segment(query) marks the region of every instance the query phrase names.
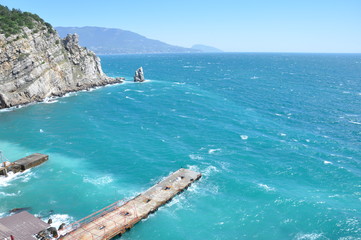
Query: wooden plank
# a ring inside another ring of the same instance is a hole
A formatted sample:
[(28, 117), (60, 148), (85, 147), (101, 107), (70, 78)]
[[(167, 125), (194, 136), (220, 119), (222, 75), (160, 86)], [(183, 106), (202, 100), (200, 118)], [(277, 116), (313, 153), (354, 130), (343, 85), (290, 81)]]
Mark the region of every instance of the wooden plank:
[[(112, 207), (110, 212), (105, 210), (105, 214), (100, 214), (99, 217), (94, 218), (92, 214), (90, 223), (86, 218), (67, 227), (69, 232), (64, 236), (62, 236), (58, 239), (65, 240), (108, 240), (123, 233), (131, 228), (138, 222), (157, 210), (161, 206), (165, 204), (178, 194), (183, 191), (195, 181), (201, 177), (201, 174), (187, 169), (182, 168), (167, 177), (146, 191), (119, 207)], [(75, 225), (78, 228), (72, 229)]]
[(10, 235), (14, 236), (16, 240), (34, 240), (33, 235), (43, 230), (47, 229), (50, 225), (42, 221), (36, 217), (25, 211), (0, 219), (0, 239), (6, 238), (10, 239)]

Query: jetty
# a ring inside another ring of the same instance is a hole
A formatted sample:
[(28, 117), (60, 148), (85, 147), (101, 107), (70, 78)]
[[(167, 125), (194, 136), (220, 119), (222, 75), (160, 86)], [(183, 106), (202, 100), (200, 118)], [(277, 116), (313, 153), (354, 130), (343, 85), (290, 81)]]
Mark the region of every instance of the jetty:
[(5, 161), (3, 160), (8, 160), (3, 157), (1, 150), (0, 152), (0, 161), (1, 159), (0, 166), (0, 175), (7, 176), (8, 172), (12, 172), (14, 173), (21, 172), (26, 170), (37, 166), (43, 163), (49, 159), (49, 156), (44, 154), (36, 153), (30, 155), (13, 162)]
[(60, 233), (64, 232), (66, 234), (58, 238), (61, 240), (108, 240), (114, 237), (119, 236), (131, 228), (141, 220), (147, 218), (149, 214), (153, 213), (160, 207), (169, 202), (172, 198), (186, 189), (195, 181), (201, 178), (201, 174), (187, 169), (182, 168), (168, 176), (149, 189), (130, 200), (125, 202), (121, 201), (116, 202), (80, 220), (65, 227)]

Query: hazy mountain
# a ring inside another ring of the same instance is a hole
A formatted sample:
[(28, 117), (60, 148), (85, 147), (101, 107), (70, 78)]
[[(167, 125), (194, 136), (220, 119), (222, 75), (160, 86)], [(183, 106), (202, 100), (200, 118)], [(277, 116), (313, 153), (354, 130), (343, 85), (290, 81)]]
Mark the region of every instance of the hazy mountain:
[(93, 27), (57, 27), (55, 28), (61, 37), (65, 37), (69, 33), (77, 33), (79, 36), (80, 45), (84, 46), (98, 54), (113, 54), (136, 53), (181, 53), (200, 52), (199, 50), (188, 48), (186, 48), (170, 45), (160, 41), (147, 38), (134, 32), (111, 28)]
[(202, 52), (223, 52), (223, 51), (214, 47), (209, 46), (205, 45), (197, 44), (195, 45), (194, 46), (193, 44), (192, 49), (198, 50)]

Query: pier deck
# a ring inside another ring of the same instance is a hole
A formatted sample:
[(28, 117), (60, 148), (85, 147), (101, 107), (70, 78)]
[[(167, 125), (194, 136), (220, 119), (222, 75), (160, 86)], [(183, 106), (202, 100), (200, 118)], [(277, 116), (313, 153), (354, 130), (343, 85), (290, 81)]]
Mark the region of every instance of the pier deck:
[(182, 168), (167, 177), (143, 193), (126, 202), (116, 202), (109, 206), (85, 218), (66, 227), (65, 230), (69, 232), (64, 236), (60, 237), (61, 240), (108, 240), (123, 233), (134, 226), (138, 222), (157, 210), (161, 206), (168, 202), (175, 196), (184, 190), (194, 182), (200, 178), (202, 174), (186, 169)]
[(4, 166), (2, 168), (0, 164), (0, 175), (8, 176), (6, 174), (10, 171), (14, 173), (21, 172), (26, 170), (37, 166), (43, 163), (49, 159), (48, 155), (41, 154), (39, 153), (35, 153), (15, 161), (11, 163), (7, 161), (8, 165)]

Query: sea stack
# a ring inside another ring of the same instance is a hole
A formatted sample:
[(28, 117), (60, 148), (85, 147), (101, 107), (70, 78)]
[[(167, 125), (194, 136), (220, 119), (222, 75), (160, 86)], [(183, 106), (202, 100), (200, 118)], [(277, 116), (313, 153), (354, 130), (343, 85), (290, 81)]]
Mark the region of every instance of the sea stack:
[(134, 78), (134, 82), (143, 82), (145, 81), (144, 76), (143, 68), (142, 67), (138, 68), (135, 72)]

